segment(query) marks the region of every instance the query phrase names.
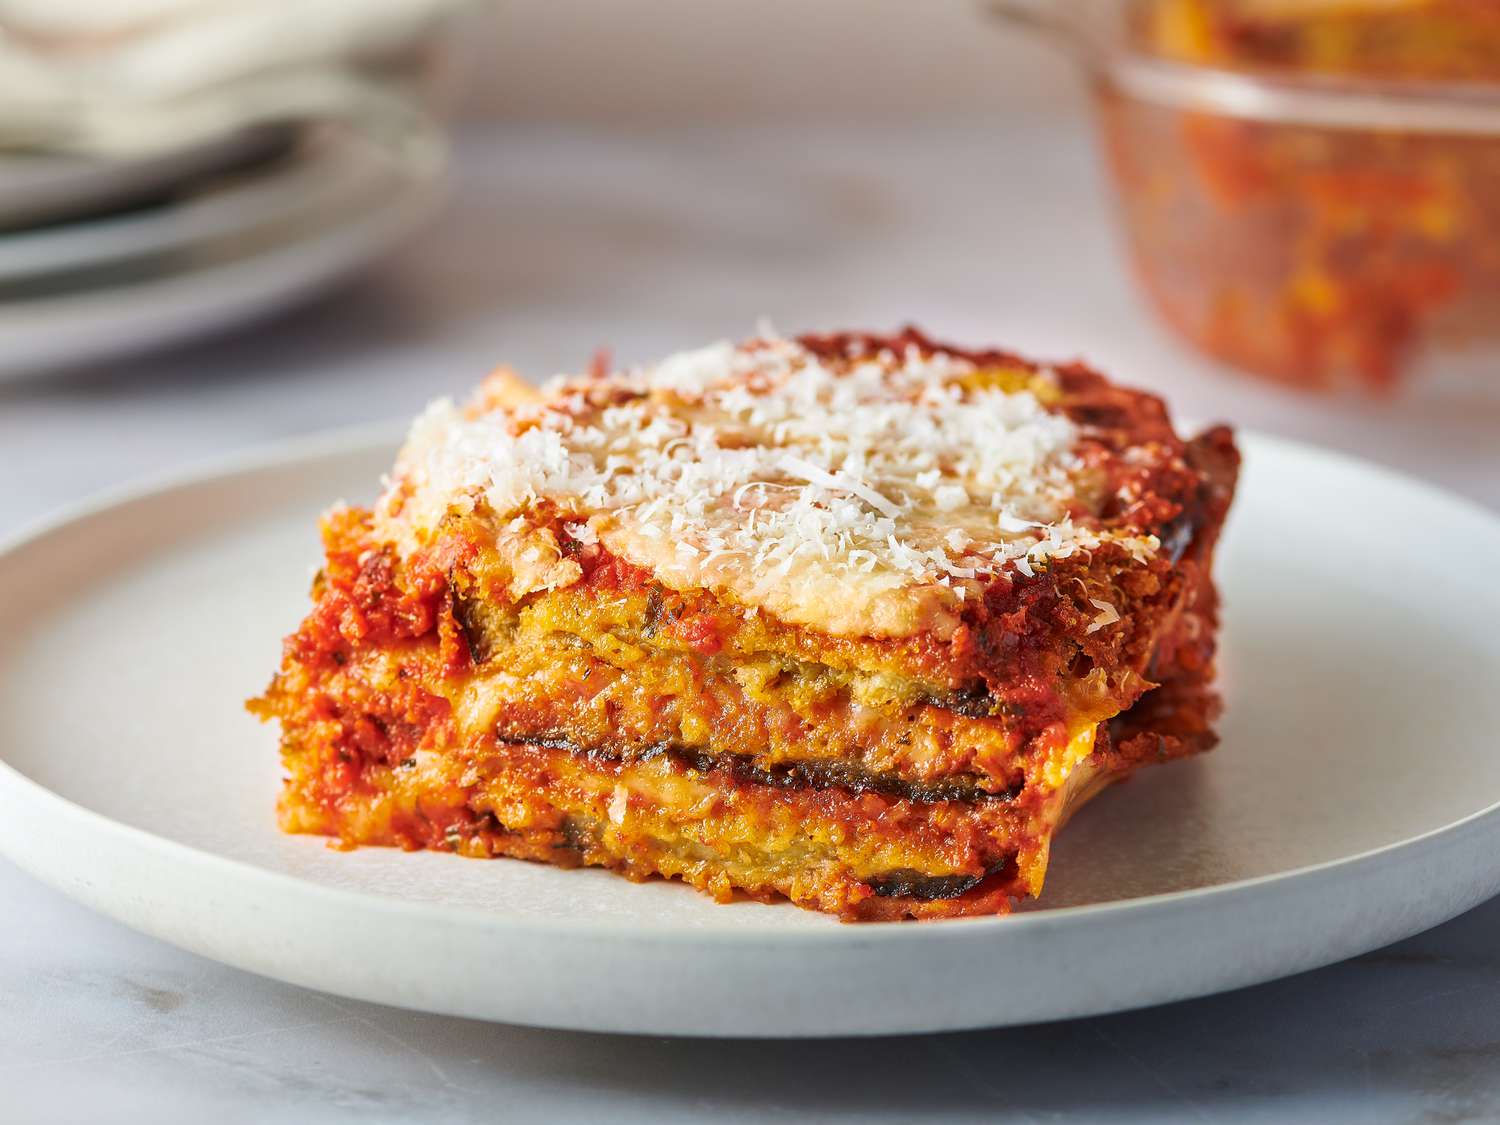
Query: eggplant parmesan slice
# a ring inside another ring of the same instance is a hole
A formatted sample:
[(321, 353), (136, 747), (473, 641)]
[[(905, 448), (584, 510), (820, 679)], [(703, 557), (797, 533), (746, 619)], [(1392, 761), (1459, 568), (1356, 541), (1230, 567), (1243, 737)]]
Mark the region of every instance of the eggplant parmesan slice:
[(366, 843), (612, 868), (632, 878), (675, 877), (717, 897), (783, 898), (854, 921), (996, 913), (1041, 891), (1052, 834), (1083, 800), (1144, 764), (1208, 749), (1217, 701), (1211, 689), (1217, 601), (1209, 570), (1239, 464), (1227, 429), (1181, 440), (1157, 398), (1117, 387), (1081, 364), (1046, 366), (1003, 352), (948, 348), (911, 330), (889, 337), (846, 334), (716, 345), (641, 368), (562, 379), (537, 392), (507, 373), (492, 376), (466, 408), (437, 403), (416, 422), (383, 495), (370, 510), (337, 507), (324, 519), (325, 557), (307, 620), (288, 638), (280, 671), (250, 709), (280, 723), (286, 779), (278, 808), (283, 829)]

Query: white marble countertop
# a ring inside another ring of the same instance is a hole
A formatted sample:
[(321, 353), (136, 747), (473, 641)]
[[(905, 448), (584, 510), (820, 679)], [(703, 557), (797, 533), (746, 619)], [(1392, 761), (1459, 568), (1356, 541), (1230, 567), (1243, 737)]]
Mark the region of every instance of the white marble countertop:
[[(937, 334), (1058, 356), (1082, 355), (1125, 380), (1162, 389), (1184, 416), (1219, 419), (1352, 450), (1500, 507), (1500, 386), (1435, 375), (1389, 404), (1307, 399), (1219, 371), (1174, 346), (1130, 294), (1087, 136), (1077, 123), (995, 121), (938, 128), (815, 130), (772, 128), (608, 135), (518, 127), (472, 127), (460, 138), (453, 203), (432, 231), (352, 287), (278, 321), (184, 350), (0, 389), (0, 534), (107, 485), (277, 437), (369, 419), (409, 415), (435, 394), (460, 393), (501, 358), (537, 375), (579, 365), (602, 343), (627, 360), (750, 329), (764, 315), (786, 330), (919, 322)], [(553, 1120), (976, 1119), (1162, 1121), (1469, 1121), (1500, 1117), (1500, 899), (1423, 936), (1352, 962), (1254, 989), (1144, 1012), (1032, 1028), (904, 1040), (737, 1044), (600, 1037), (489, 1026), (331, 999), (214, 965), (95, 917), (0, 862), (0, 1121), (379, 1121)]]

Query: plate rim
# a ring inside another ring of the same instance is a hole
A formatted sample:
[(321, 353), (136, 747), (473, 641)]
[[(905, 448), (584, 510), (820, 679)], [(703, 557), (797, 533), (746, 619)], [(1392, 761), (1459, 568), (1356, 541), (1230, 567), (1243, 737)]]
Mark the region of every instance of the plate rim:
[[(0, 300), (0, 384), (38, 385), (112, 358), (134, 358), (260, 320), (329, 288), (395, 249), (400, 242), (439, 214), (450, 193), (445, 159), (430, 166), (413, 156), (391, 162), (390, 190), (372, 195), (363, 187), (350, 196), (359, 206), (329, 211), (330, 220), (303, 238), (281, 222), (255, 228), (273, 236), (246, 247), (237, 247), (238, 235), (205, 243), (191, 252), (167, 254), (153, 264), (153, 255), (130, 256), (103, 269), (117, 275), (100, 282), (83, 281), (55, 292), (25, 300)], [(86, 278), (90, 268), (65, 270), (58, 278)], [(198, 261), (194, 254), (206, 246), (217, 250)], [(300, 221), (311, 221), (321, 212), (300, 212)], [(132, 267), (149, 263), (140, 276), (129, 275)]]
[[(136, 844), (164, 849), (176, 860), (220, 868), (294, 892), (329, 896), (347, 905), (435, 922), (501, 928), (530, 937), (586, 937), (757, 946), (763, 943), (848, 942), (852, 927), (841, 925), (783, 929), (748, 923), (691, 927), (651, 921), (625, 922), (616, 919), (516, 916), (474, 906), (410, 901), (359, 889), (340, 887), (211, 852), (118, 820), (71, 800), (12, 766), (0, 748), (0, 791), (58, 803), (71, 816), (83, 817), (95, 829), (123, 833)], [(936, 934), (1012, 929), (1044, 932), (1059, 926), (1097, 924), (1150, 911), (1203, 904), (1206, 909), (1222, 898), (1252, 896), (1274, 885), (1298, 884), (1378, 865), (1393, 854), (1416, 855), (1500, 819), (1499, 799), (1462, 817), (1415, 835), (1364, 851), (1286, 870), (1205, 886), (1082, 905), (1035, 909), (1004, 915), (951, 919), (920, 925), (862, 925), (852, 928), (863, 940), (879, 942), (932, 941)], [(372, 456), (394, 447), (407, 423), (387, 419), (264, 442), (152, 473), (101, 490), (30, 521), (0, 538), (0, 562), (89, 518), (178, 491), (322, 458)], [(1258, 451), (1310, 459), (1418, 491), (1426, 501), (1450, 507), (1486, 525), (1500, 546), (1500, 514), (1469, 498), (1375, 462), (1326, 447), (1246, 429), (1235, 430), (1249, 460)], [(16, 856), (0, 834), (0, 853), (47, 883), (54, 880)]]
[[(131, 263), (168, 254), (185, 254), (226, 241), (254, 239), (296, 218), (334, 211), (361, 199), (351, 188), (350, 170), (377, 167), (399, 191), (410, 181), (424, 179), (423, 170), (409, 162), (403, 163), (391, 151), (353, 127), (329, 125), (299, 127), (284, 152), (153, 207), (0, 232), (0, 248), (7, 256), (0, 264), (0, 282), (11, 285), (39, 279), (54, 280), (108, 268), (126, 268)], [(68, 289), (64, 295), (95, 292), (112, 286), (85, 283)], [(311, 195), (297, 191), (318, 180)], [(331, 179), (343, 174), (346, 183)]]

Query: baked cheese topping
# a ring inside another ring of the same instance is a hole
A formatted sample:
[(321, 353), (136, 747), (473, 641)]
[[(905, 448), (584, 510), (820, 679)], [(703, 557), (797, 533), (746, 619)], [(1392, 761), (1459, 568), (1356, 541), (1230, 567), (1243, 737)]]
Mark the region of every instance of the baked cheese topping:
[(1076, 450), (1081, 431), (1069, 418), (1045, 407), (1058, 388), (1049, 372), (1018, 368), (982, 368), (963, 358), (913, 349), (824, 360), (794, 341), (773, 338), (682, 353), (653, 366), (597, 377), (558, 378), (536, 404), (493, 409), (436, 403), (416, 421), (379, 512), (396, 542), (418, 543), (451, 511), (487, 510), (534, 586), (566, 583), (570, 568), (530, 516), (543, 503), (583, 542), (597, 541), (677, 589), (708, 588), (791, 621), (835, 633), (897, 636), (949, 624), (980, 581), (1005, 568), (1026, 574), (1115, 537), (1143, 561), (1159, 546), (1154, 537), (1122, 536), (1088, 526), (1103, 497)]

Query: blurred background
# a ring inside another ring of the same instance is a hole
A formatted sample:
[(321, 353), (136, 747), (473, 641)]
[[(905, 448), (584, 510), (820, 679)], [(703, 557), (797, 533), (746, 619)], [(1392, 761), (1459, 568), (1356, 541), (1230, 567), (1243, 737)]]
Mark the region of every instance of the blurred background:
[(784, 332), (917, 323), (938, 336), (1093, 362), (1121, 380), (1159, 390), (1190, 420), (1222, 419), (1348, 449), (1500, 506), (1500, 5), (1484, 0), (715, 0), (0, 0), (0, 533), (103, 487), (279, 437), (413, 413), (431, 397), (462, 392), (502, 360), (537, 378), (580, 365), (601, 345), (627, 363), (773, 323)]

